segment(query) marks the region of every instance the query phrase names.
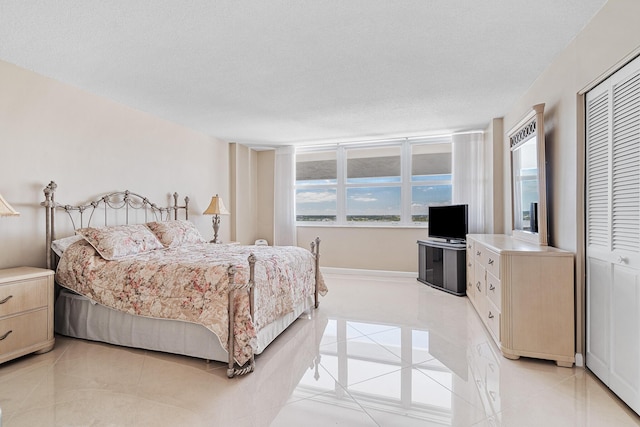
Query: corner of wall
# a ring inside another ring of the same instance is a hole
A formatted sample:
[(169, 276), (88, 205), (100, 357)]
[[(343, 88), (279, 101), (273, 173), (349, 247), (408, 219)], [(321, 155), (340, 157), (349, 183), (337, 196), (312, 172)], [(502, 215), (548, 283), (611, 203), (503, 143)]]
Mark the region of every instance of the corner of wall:
[(249, 147), (236, 143), (229, 143), (230, 181), (231, 240), (246, 244), (252, 244), (258, 237), (258, 223), (262, 212), (259, 206), (260, 188), (260, 177), (258, 176), (259, 162), (257, 151)]
[(260, 213), (257, 222), (257, 230), (258, 238), (266, 239), (272, 245), (274, 238), (274, 184), (275, 150), (264, 150), (257, 152), (257, 209)]
[(493, 118), (485, 130), (485, 178), (488, 184), (485, 188), (485, 232), (489, 234), (499, 234), (504, 233), (504, 182), (503, 151), (504, 127), (502, 118)]

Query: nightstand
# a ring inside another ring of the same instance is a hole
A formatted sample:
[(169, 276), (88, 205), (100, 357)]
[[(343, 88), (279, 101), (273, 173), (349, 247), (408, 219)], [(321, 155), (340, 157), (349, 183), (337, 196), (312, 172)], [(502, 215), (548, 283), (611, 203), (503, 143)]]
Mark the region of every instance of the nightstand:
[(53, 349), (55, 341), (53, 329), (53, 314), (54, 272), (50, 270), (30, 267), (19, 267), (0, 270), (0, 363), (31, 353), (44, 353)]

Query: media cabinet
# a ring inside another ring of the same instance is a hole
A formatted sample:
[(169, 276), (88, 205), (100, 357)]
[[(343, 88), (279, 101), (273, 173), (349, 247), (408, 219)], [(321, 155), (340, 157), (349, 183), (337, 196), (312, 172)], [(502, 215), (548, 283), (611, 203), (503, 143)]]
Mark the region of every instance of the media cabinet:
[(464, 242), (456, 243), (434, 240), (418, 240), (418, 280), (421, 282), (433, 287), (458, 296), (464, 296), (466, 293), (466, 245)]

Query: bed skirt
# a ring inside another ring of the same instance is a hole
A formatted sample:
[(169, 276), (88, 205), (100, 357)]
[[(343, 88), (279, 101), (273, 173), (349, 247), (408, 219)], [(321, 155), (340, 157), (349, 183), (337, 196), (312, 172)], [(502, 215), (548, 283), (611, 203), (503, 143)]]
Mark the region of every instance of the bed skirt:
[[(215, 334), (202, 325), (176, 320), (151, 318), (132, 315), (93, 303), (87, 298), (62, 288), (55, 305), (55, 332), (62, 335), (123, 346), (183, 355), (222, 362), (228, 362), (228, 354)], [(314, 307), (314, 300), (312, 295), (290, 313), (258, 331), (256, 355), (261, 353), (274, 339), (301, 315)]]

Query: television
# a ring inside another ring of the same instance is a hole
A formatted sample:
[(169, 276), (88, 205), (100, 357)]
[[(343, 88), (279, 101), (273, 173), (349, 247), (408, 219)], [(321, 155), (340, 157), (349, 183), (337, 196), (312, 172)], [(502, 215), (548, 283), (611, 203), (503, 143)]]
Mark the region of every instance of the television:
[(468, 230), (468, 205), (464, 204), (456, 205), (429, 206), (428, 229), (428, 236), (432, 238), (440, 238), (449, 241), (465, 241)]

